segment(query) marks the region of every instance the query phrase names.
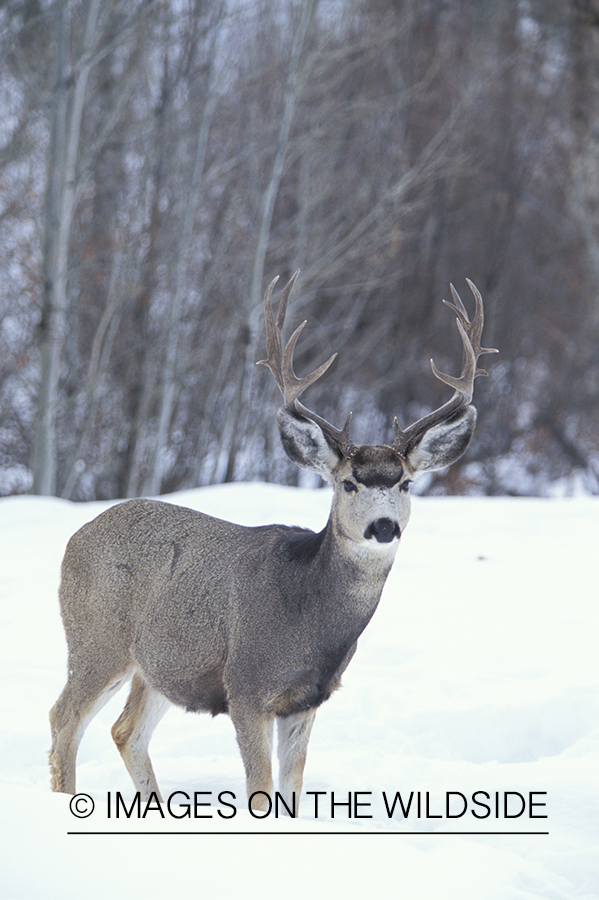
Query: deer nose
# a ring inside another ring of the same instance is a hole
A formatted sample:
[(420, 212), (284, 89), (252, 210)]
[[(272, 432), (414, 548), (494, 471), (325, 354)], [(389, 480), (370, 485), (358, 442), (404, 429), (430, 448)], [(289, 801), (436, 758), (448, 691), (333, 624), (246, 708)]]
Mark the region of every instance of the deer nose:
[(376, 539), (377, 542), (384, 543), (389, 543), (395, 538), (399, 538), (401, 533), (398, 523), (388, 518), (380, 518), (369, 524), (364, 533), (365, 539)]

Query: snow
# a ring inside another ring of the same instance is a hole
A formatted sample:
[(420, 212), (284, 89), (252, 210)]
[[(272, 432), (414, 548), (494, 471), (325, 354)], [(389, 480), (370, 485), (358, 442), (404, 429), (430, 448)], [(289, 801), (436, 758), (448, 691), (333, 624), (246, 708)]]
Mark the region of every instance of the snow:
[[(0, 500), (0, 537), (3, 559), (0, 581), (1, 752), (0, 757), (0, 897), (75, 900), (177, 896), (337, 898), (402, 896), (410, 900), (519, 900), (599, 897), (599, 685), (596, 562), (599, 503), (595, 498), (553, 499), (413, 498), (412, 516), (377, 613), (363, 636), (340, 691), (319, 710), (310, 745), (303, 788), (319, 792), (319, 817), (314, 816), (315, 793), (302, 796), (300, 819), (251, 817), (245, 805), (243, 769), (229, 718), (191, 715), (172, 708), (157, 728), (150, 748), (162, 793), (203, 791), (204, 818), (165, 818), (150, 808), (145, 818), (107, 817), (107, 793), (120, 791), (128, 808), (134, 800), (133, 788), (108, 731), (125, 703), (123, 691), (91, 722), (78, 754), (78, 790), (92, 796), (96, 809), (89, 818), (77, 819), (69, 811), (69, 797), (50, 792), (46, 758), (50, 742), (47, 714), (64, 685), (66, 654), (56, 595), (60, 562), (68, 536), (109, 504), (76, 504), (49, 498), (13, 497)], [(280, 521), (321, 529), (328, 515), (329, 492), (249, 484), (200, 489), (166, 499), (246, 524)], [(490, 809), (510, 791), (508, 811), (517, 811), (518, 794), (540, 805), (516, 818), (474, 817), (472, 794), (485, 791)], [(427, 791), (431, 815), (441, 814), (449, 791), (453, 815), (467, 802), (467, 813), (459, 818), (424, 818)], [(226, 819), (217, 811), (219, 791), (235, 793), (236, 815)], [(409, 818), (386, 814), (398, 790), (405, 804), (414, 791)], [(330, 808), (330, 800), (348, 802), (348, 791), (361, 818), (348, 817), (347, 805)], [(423, 816), (414, 819), (419, 790)]]

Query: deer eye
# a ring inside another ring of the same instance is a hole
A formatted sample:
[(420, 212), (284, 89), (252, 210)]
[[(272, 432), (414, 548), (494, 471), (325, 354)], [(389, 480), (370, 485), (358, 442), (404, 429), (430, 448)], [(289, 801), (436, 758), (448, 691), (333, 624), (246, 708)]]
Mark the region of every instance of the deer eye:
[(348, 480), (344, 480), (343, 483), (344, 490), (349, 493), (357, 492), (357, 487), (352, 481)]
[(409, 489), (411, 482), (410, 480), (406, 480), (399, 485), (399, 490), (403, 492), (407, 492)]

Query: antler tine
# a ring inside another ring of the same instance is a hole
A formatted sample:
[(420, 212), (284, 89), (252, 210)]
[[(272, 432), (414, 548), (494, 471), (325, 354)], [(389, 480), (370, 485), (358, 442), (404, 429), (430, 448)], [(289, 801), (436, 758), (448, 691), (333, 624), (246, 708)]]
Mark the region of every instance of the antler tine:
[[(287, 309), (289, 299), (296, 281), (300, 273), (300, 269), (297, 269), (287, 284), (283, 289), (280, 296), (278, 306), (276, 323), (276, 327), (280, 335), (282, 335)], [(271, 284), (273, 286), (279, 280), (277, 275)]]
[(268, 367), (273, 375), (277, 384), (282, 391), (284, 391), (284, 384), (280, 362), (282, 361), (281, 337), (281, 330), (275, 322), (272, 308), (271, 297), (274, 287), (279, 280), (279, 276), (275, 276), (268, 286), (264, 296), (264, 311), (266, 327), (267, 359), (258, 361), (256, 365), (264, 365)]
[(477, 373), (476, 364), (476, 355), (473, 347), (466, 330), (459, 319), (455, 319), (462, 340), (463, 350), (462, 372), (460, 377), (454, 377), (441, 372), (437, 368), (433, 360), (430, 360), (431, 368), (436, 378), (452, 388), (470, 401), (472, 399), (473, 383), (477, 374), (482, 374), (482, 371)]
[(420, 436), (432, 426), (450, 418), (463, 407), (471, 403), (475, 377), (487, 375), (487, 371), (477, 366), (478, 356), (488, 353), (497, 353), (497, 349), (481, 347), (481, 340), (484, 318), (484, 314), (482, 296), (471, 280), (466, 279), (475, 299), (475, 312), (471, 322), (464, 305), (454, 286), (450, 285), (453, 302), (442, 301), (457, 314), (456, 322), (463, 346), (462, 371), (460, 377), (456, 377), (440, 372), (431, 358), (431, 369), (436, 378), (454, 389), (454, 394), (444, 405), (414, 423), (404, 430), (400, 427), (397, 418), (394, 419), (395, 439), (392, 447), (403, 456)]
[(271, 298), (274, 287), (278, 280), (278, 276), (269, 284), (264, 297), (264, 308), (267, 337), (267, 359), (261, 360), (256, 364), (265, 365), (270, 369), (283, 395), (285, 406), (294, 410), (317, 424), (347, 458), (354, 454), (356, 449), (349, 437), (349, 430), (352, 414), (349, 414), (343, 429), (339, 430), (303, 405), (298, 399), (303, 392), (326, 372), (336, 358), (337, 352), (311, 373), (301, 378), (296, 375), (293, 366), (293, 354), (300, 335), (306, 324), (306, 320), (296, 328), (283, 349), (282, 335), (289, 298), (299, 273), (298, 269), (284, 288), (280, 296), (276, 319), (273, 312)]
[[(481, 355), (489, 353), (498, 353), (496, 349), (482, 347), (480, 342), (484, 323), (484, 311), (481, 293), (470, 279), (466, 279), (467, 283), (471, 290), (475, 300), (475, 313), (472, 322), (470, 322), (466, 309), (455, 287), (450, 283), (450, 287), (454, 303), (444, 300), (443, 303), (456, 312), (466, 332), (470, 344), (477, 359)], [(488, 374), (485, 370), (480, 368), (475, 371), (475, 376)]]
[(297, 341), (307, 323), (305, 319), (296, 329), (291, 336), (284, 350), (282, 363), (283, 379), (285, 387), (284, 396), (286, 404), (290, 405), (297, 400), (302, 393), (325, 373), (338, 355), (336, 352), (324, 363), (311, 373), (301, 378), (296, 377), (293, 366), (293, 355)]
[(278, 280), (278, 276), (274, 278), (268, 286), (264, 298), (264, 308), (267, 337), (267, 359), (258, 361), (258, 365), (265, 365), (270, 369), (283, 395), (286, 406), (293, 406), (298, 397), (313, 383), (324, 374), (336, 357), (336, 352), (323, 364), (310, 374), (301, 378), (296, 377), (293, 367), (293, 354), (298, 339), (306, 324), (306, 320), (296, 328), (283, 350), (282, 334), (289, 297), (299, 274), (298, 269), (282, 291), (275, 321), (271, 300), (272, 292)]

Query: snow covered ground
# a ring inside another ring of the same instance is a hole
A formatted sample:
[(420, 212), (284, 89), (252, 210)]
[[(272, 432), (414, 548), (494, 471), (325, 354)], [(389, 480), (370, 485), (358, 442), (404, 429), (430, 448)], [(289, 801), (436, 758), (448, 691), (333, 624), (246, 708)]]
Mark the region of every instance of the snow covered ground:
[[(305, 775), (305, 791), (320, 791), (318, 817), (314, 817), (314, 794), (303, 796), (300, 819), (252, 818), (245, 807), (243, 770), (229, 718), (189, 715), (173, 708), (158, 726), (150, 748), (163, 793), (204, 791), (206, 819), (164, 819), (153, 809), (143, 818), (107, 817), (107, 792), (133, 802), (132, 785), (108, 732), (126, 698), (121, 692), (90, 725), (79, 752), (78, 787), (95, 801), (95, 812), (82, 820), (69, 812), (69, 797), (50, 793), (46, 759), (50, 741), (47, 714), (64, 684), (66, 655), (56, 596), (60, 561), (68, 536), (108, 504), (77, 505), (54, 499), (17, 497), (0, 500), (0, 673), (0, 900), (23, 898), (74, 900), (175, 897), (402, 898), (409, 900), (519, 900), (599, 897), (599, 684), (597, 590), (598, 500), (414, 499), (412, 516), (379, 608), (360, 642), (341, 689), (317, 714)], [(321, 529), (328, 515), (329, 492), (235, 484), (181, 494), (167, 499), (247, 524), (280, 521)], [(219, 791), (235, 793), (236, 815), (225, 819), (216, 810)], [(408, 818), (386, 812), (398, 790), (405, 805), (414, 791)], [(526, 812), (512, 819), (501, 815), (506, 791), (512, 815), (526, 802)], [(346, 801), (360, 801), (348, 818), (347, 806), (337, 806), (331, 819), (331, 800)], [(448, 793), (450, 818), (443, 813)]]

